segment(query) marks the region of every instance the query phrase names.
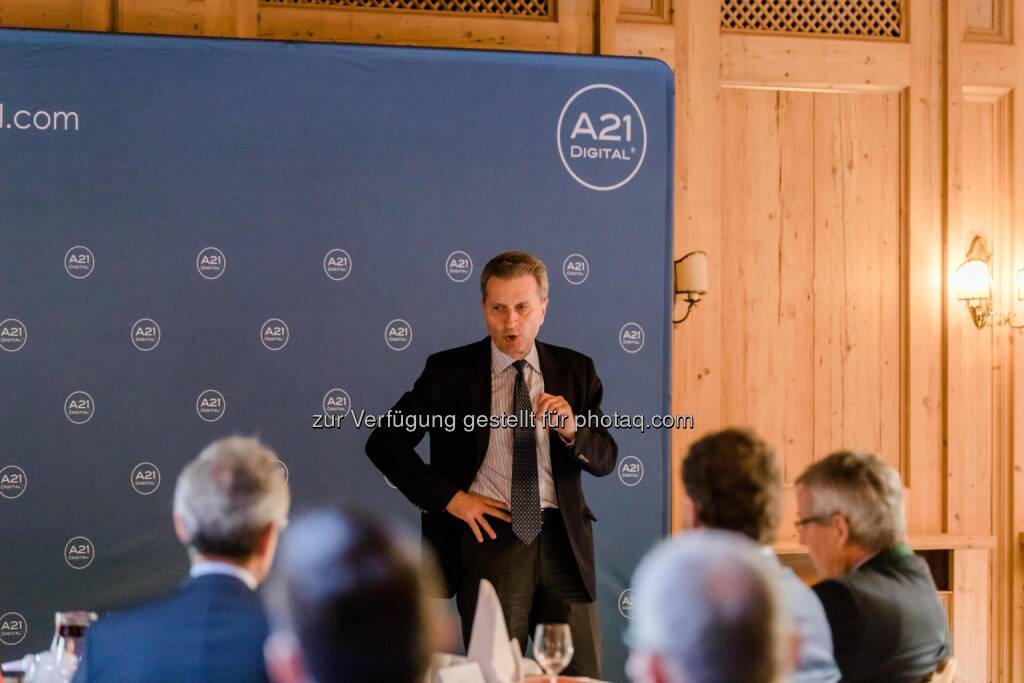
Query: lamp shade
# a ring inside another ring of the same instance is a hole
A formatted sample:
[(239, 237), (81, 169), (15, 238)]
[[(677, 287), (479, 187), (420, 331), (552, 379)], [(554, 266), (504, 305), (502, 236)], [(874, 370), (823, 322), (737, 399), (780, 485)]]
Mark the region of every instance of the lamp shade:
[(707, 292), (708, 280), (708, 270), (706, 253), (702, 251), (693, 251), (675, 262), (675, 293), (680, 294), (685, 294), (687, 300), (693, 301), (698, 300)]
[(964, 262), (957, 270), (955, 276), (956, 293), (959, 300), (968, 300), (991, 299), (992, 280), (990, 271), (987, 262), (975, 259), (971, 259)]

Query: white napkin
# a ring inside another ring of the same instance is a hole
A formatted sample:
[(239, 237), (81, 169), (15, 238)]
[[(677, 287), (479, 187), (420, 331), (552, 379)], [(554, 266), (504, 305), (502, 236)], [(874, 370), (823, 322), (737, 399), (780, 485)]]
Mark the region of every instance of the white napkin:
[(448, 653), (433, 653), (431, 660), (430, 665), (424, 679), (424, 683), (440, 683), (439, 671), (445, 668), (466, 663), (466, 657)]
[(467, 656), (467, 660), (478, 662), (487, 683), (518, 683), (517, 666), (500, 603), (493, 585), (488, 580), (481, 580)]

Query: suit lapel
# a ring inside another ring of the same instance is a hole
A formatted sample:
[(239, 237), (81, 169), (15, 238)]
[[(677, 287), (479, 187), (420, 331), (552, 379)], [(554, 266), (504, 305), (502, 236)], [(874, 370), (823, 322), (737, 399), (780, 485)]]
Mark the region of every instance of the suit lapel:
[[(540, 369), (544, 379), (544, 392), (556, 396), (563, 396), (572, 406), (572, 397), (567, 394), (568, 385), (564, 369), (555, 359), (549, 348), (543, 343), (536, 341)], [(561, 458), (551, 457), (552, 474), (561, 472)], [(549, 453), (553, 453), (552, 440), (559, 438), (553, 435), (550, 429), (546, 433), (549, 445)]]
[[(491, 407), (491, 355), (490, 338), (488, 337), (477, 344), (469, 361), (468, 386), (471, 413), (475, 419), (478, 414), (489, 415)], [(489, 440), (490, 430), (486, 428), (475, 428), (473, 432), (475, 461), (473, 469), (473, 474), (477, 471), (485, 456)]]
[(566, 395), (567, 382), (564, 370), (554, 358), (549, 348), (544, 344), (538, 341), (536, 343), (541, 372), (544, 378), (545, 393), (564, 396), (572, 404), (571, 397)]

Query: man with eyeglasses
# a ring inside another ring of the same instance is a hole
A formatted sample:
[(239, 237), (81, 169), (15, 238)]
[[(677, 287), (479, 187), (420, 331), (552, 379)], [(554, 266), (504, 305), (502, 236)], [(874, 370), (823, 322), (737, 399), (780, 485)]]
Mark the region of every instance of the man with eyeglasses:
[(801, 542), (806, 545), (816, 570), (825, 580), (813, 587), (825, 609), (832, 632), (835, 658), (846, 683), (875, 682), (918, 683), (934, 672), (951, 651), (946, 616), (937, 598), (936, 588), (927, 564), (906, 545), (903, 489), (898, 473), (873, 455), (841, 450), (812, 465), (797, 480), (798, 527)]

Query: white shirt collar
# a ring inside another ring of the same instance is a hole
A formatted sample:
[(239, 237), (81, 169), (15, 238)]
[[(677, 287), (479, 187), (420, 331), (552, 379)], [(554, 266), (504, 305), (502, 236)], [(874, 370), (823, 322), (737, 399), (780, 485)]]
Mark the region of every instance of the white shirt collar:
[(249, 571), (237, 565), (224, 562), (209, 560), (203, 560), (192, 565), (189, 572), (190, 577), (195, 578), (212, 574), (233, 576), (243, 582), (253, 591), (257, 590), (258, 583), (254, 575)]
[[(492, 374), (498, 374), (504, 371), (517, 360), (501, 351), (496, 345), (492, 339), (491, 342)], [(524, 359), (533, 370), (540, 373), (539, 357), (537, 351), (536, 342), (531, 347), (530, 351)]]

